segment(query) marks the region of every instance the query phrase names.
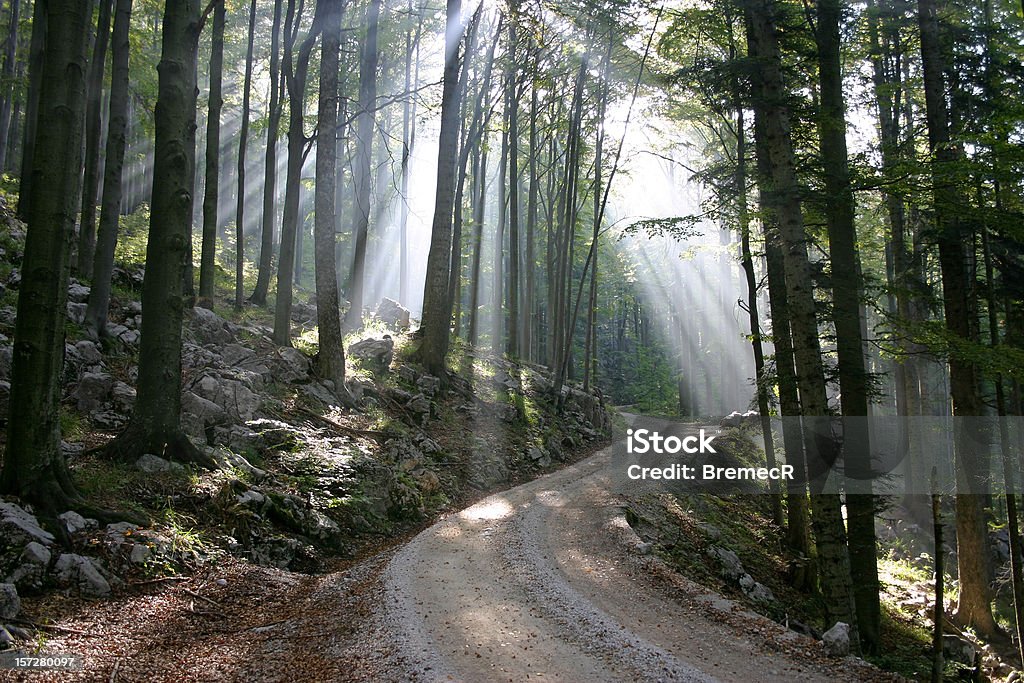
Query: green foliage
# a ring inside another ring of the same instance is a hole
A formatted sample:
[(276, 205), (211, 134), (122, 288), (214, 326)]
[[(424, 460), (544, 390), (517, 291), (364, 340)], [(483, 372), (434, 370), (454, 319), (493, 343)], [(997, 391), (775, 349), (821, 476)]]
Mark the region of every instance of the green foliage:
[(136, 265), (144, 265), (146, 260), (146, 254), (150, 216), (150, 207), (146, 204), (142, 204), (137, 210), (130, 214), (121, 216), (119, 222), (119, 232), (117, 244), (115, 251), (115, 262)]

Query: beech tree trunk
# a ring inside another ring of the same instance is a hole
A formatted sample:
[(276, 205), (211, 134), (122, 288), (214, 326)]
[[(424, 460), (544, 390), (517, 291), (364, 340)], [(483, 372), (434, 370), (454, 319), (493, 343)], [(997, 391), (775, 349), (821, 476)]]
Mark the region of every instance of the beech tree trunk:
[(366, 16), (367, 35), (362, 50), (360, 64), (359, 109), (356, 125), (357, 142), (356, 161), (354, 172), (354, 205), (353, 222), (354, 250), (348, 295), (350, 305), (345, 322), (345, 329), (352, 330), (362, 328), (366, 251), (371, 208), (370, 204), (375, 113), (377, 90), (377, 68), (379, 56), (377, 40), (381, 0), (370, 0)]
[(20, 0), (10, 0), (10, 21), (8, 35), (5, 45), (2, 77), (5, 84), (3, 88), (3, 97), (0, 103), (0, 171), (7, 168), (9, 143), (15, 136), (11, 133), (15, 128), (16, 116), (12, 117), (12, 106), (14, 98), (14, 82), (16, 70), (17, 54), (20, 14)]
[(161, 60), (159, 66), (159, 88), (156, 109), (152, 205), (142, 297), (142, 319), (136, 401), (130, 423), (124, 432), (106, 446), (106, 453), (132, 462), (144, 453), (214, 467), (214, 461), (191, 443), (180, 429), (182, 378), (182, 325), (186, 303), (183, 293), (186, 260), (189, 254), (188, 235), (192, 217), (195, 157), (196, 95), (196, 71), (201, 10), (199, 0), (167, 0), (163, 21)]
[(42, 61), (40, 79), (39, 137), (32, 144), (39, 163), (33, 163), (36, 190), (26, 208), (29, 217), (23, 260), (14, 336), (13, 357), (6, 449), (0, 474), (0, 490), (36, 505), (49, 516), (54, 516), (79, 499), (62, 456), (59, 412), (65, 333), (65, 314), (70, 267), (70, 250), (79, 195), (85, 92), (86, 49), (93, 3), (79, 0), (49, 0), (47, 8), (51, 41)]
[(43, 74), (45, 52), (47, 44), (48, 0), (35, 0), (33, 5), (32, 30), (29, 54), (29, 77), (22, 150), (21, 169), (19, 180), (19, 196), (17, 212), (20, 219), (27, 222), (31, 204), (31, 193), (33, 185), (33, 170)]
[(222, 91), (226, 13), (225, 0), (215, 0), (213, 19), (210, 62), (209, 61), (210, 79), (205, 166), (205, 187), (203, 205), (203, 218), (199, 289), (199, 305), (212, 308), (213, 304), (216, 261), (220, 171), (220, 118), (223, 105)]
[(117, 0), (111, 44), (112, 61), (108, 128), (100, 216), (93, 268), (93, 282), (88, 300), (85, 324), (90, 333), (97, 338), (105, 334), (110, 299), (115, 250), (117, 241), (123, 191), (123, 173), (128, 113), (129, 65), (130, 44), (129, 35), (133, 0)]
[(461, 0), (446, 0), (446, 31), (441, 118), (434, 213), (431, 226), (431, 240), (428, 252), (422, 314), (422, 341), (418, 351), (418, 359), (429, 373), (441, 377), (447, 375), (445, 363), (449, 343), (451, 316), (448, 293), (448, 281), (451, 252), (451, 235), (459, 129), (459, 49), (462, 31), (461, 16)]
[(239, 134), (237, 174), (238, 178), (235, 215), (236, 231), (235, 235), (236, 245), (235, 296), (234, 304), (236, 310), (240, 310), (243, 304), (245, 237), (245, 223), (244, 219), (246, 194), (246, 160), (250, 121), (251, 93), (253, 69), (255, 29), (257, 14), (257, 0), (252, 0), (249, 9), (249, 19), (241, 120)]
[(249, 300), (255, 305), (266, 306), (273, 266), (275, 205), (277, 172), (277, 151), (282, 105), (280, 62), (280, 42), (283, 0), (275, 0), (271, 38), (270, 65), (270, 99), (268, 107), (268, 121), (263, 192), (263, 206), (261, 226), (261, 245), (256, 286)]

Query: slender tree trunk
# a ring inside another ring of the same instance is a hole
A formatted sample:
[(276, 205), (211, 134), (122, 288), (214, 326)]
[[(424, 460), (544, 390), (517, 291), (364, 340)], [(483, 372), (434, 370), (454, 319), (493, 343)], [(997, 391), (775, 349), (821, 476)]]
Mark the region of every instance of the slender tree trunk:
[(38, 122), (44, 63), (44, 56), (47, 44), (48, 0), (35, 0), (33, 7), (32, 31), (29, 54), (29, 77), (25, 117), (24, 138), (19, 186), (18, 217), (27, 223), (31, 203), (36, 137)]
[[(972, 341), (970, 291), (965, 244), (973, 241), (971, 231), (960, 221), (959, 208), (968, 204), (959, 189), (956, 176), (957, 148), (951, 144), (949, 118), (945, 96), (944, 73), (945, 69), (935, 0), (918, 0), (918, 11), (929, 145), (932, 155), (932, 176), (935, 224), (937, 230), (946, 328), (956, 338)], [(961, 589), (956, 618), (961, 625), (974, 628), (979, 635), (988, 639), (1000, 633), (992, 614), (987, 530), (983, 507), (984, 484), (989, 472), (980, 470), (972, 442), (979, 442), (968, 431), (972, 421), (967, 420), (956, 432), (955, 446), (957, 478), (956, 519), (958, 571)], [(948, 361), (954, 417), (981, 416), (982, 405), (977, 384), (976, 368), (971, 361), (952, 353)]]
[(458, 114), (460, 110), (459, 93), (459, 48), (461, 40), (461, 0), (446, 0), (446, 33), (441, 118), (437, 173), (437, 184), (430, 247), (428, 252), (423, 304), (422, 324), (423, 338), (418, 353), (418, 358), (428, 372), (441, 377), (446, 375), (445, 359), (448, 351), (451, 315), (447, 288), (451, 253), (451, 233), (459, 127)]
[[(539, 154), (537, 132), (537, 119), (539, 114), (537, 85), (531, 81), (531, 101), (529, 121), (529, 192), (527, 202), (527, 211), (525, 259), (526, 277), (524, 309), (525, 317), (522, 325), (523, 339), (523, 357), (528, 361), (535, 361), (537, 356), (534, 349), (535, 330), (537, 314), (536, 297), (536, 249), (535, 245), (538, 213), (538, 199), (540, 179), (538, 175), (537, 161)], [(539, 69), (538, 58), (535, 62), (534, 68)]]
[[(404, 305), (408, 304), (409, 291), (408, 246), (409, 192), (411, 155), (415, 136), (415, 121), (413, 111), (413, 88), (418, 86), (418, 82), (412, 83), (414, 48), (414, 43), (418, 45), (422, 21), (421, 14), (414, 37), (412, 30), (407, 30), (405, 38), (406, 53), (403, 110), (403, 120), (401, 172), (399, 235), (399, 301)], [(409, 0), (408, 11), (411, 17), (413, 10), (413, 2)]]
[[(776, 200), (773, 208), (778, 220), (798, 386), (804, 435), (804, 450), (808, 463), (820, 468), (829, 455), (821, 449), (831, 447), (820, 435), (826, 434), (828, 409), (809, 261), (788, 116), (783, 104), (786, 92), (782, 76), (775, 21), (775, 0), (756, 0), (745, 8), (750, 55), (759, 61), (754, 113), (763, 122), (764, 146), (771, 166), (770, 189)], [(852, 649), (860, 649), (846, 535), (838, 494), (811, 490), (812, 520), (821, 572), (821, 581), (829, 625), (836, 622), (850, 624)]]
[(243, 305), (245, 238), (244, 222), (246, 191), (246, 159), (250, 122), (251, 92), (253, 69), (255, 29), (257, 14), (257, 0), (250, 0), (247, 48), (243, 89), (243, 99), (238, 148), (238, 161), (237, 174), (238, 178), (235, 219), (236, 229), (236, 262), (234, 307), (239, 311)]
[(320, 376), (333, 381), (338, 396), (345, 392), (345, 361), (341, 327), (339, 299), (334, 253), (336, 210), (335, 202), (337, 134), (339, 53), (343, 0), (322, 0), (325, 7), (325, 27), (323, 32), (320, 71), (315, 203), (315, 279), (319, 344), (317, 371)]
[(96, 220), (97, 198), (100, 174), (101, 107), (107, 47), (110, 33), (112, 0), (100, 0), (98, 22), (94, 50), (89, 66), (86, 113), (84, 176), (81, 199), (81, 218), (79, 227), (77, 260), (75, 270), (80, 277), (88, 280), (92, 278), (92, 269), (96, 238)]
[(481, 282), (482, 240), (485, 211), (486, 195), (487, 151), (485, 145), (483, 150), (478, 152), (478, 157), (474, 169), (474, 183), (475, 187), (474, 198), (472, 252), (470, 271), (470, 316), (466, 340), (471, 344), (477, 345), (478, 341), (479, 301)]
[(167, 0), (163, 24), (158, 100), (156, 112), (152, 206), (142, 298), (143, 316), (141, 331), (137, 396), (131, 420), (126, 430), (106, 447), (107, 453), (132, 462), (145, 452), (213, 467), (213, 459), (197, 450), (180, 429), (182, 376), (182, 325), (185, 306), (183, 291), (185, 264), (188, 254), (187, 236), (192, 214), (195, 157), (196, 71), (200, 22), (199, 0)]
[(205, 165), (205, 188), (203, 204), (203, 219), (199, 290), (200, 304), (212, 309), (213, 304), (216, 262), (220, 172), (220, 118), (223, 105), (222, 90), (226, 13), (225, 0), (215, 0), (213, 19), (210, 64), (210, 83), (208, 103), (208, 120)]
[(508, 86), (509, 97), (507, 105), (509, 109), (508, 116), (509, 128), (508, 142), (509, 176), (509, 306), (508, 343), (507, 348), (509, 356), (514, 359), (519, 357), (521, 328), (520, 311), (520, 228), (519, 195), (519, 134), (518, 91), (519, 78), (516, 66), (518, 6), (515, 2), (512, 7), (513, 15), (509, 25), (509, 61), (511, 65)]
[(359, 111), (356, 124), (357, 140), (353, 219), (354, 249), (349, 291), (350, 306), (345, 321), (345, 328), (351, 330), (362, 328), (363, 320), (366, 251), (370, 218), (371, 172), (377, 87), (378, 43), (378, 29), (381, 0), (370, 0), (366, 16), (367, 33), (360, 62)]
[(20, 11), (20, 0), (10, 0), (10, 20), (8, 36), (5, 45), (2, 77), (5, 84), (3, 88), (3, 98), (0, 104), (0, 170), (6, 169), (8, 160), (8, 151), (9, 141), (14, 139), (12, 122), (16, 122), (17, 116), (12, 117), (12, 105), (14, 98), (14, 82), (16, 70), (17, 54), (17, 43), (19, 31)]
[(6, 449), (0, 480), (0, 490), (39, 506), (49, 516), (54, 516), (78, 498), (62, 455), (59, 410), (65, 331), (65, 312), (70, 266), (70, 247), (73, 237), (81, 168), (87, 38), (93, 3), (79, 0), (50, 0), (47, 10), (51, 41), (42, 61), (39, 135), (33, 146), (39, 163), (33, 165), (38, 189), (26, 209), (29, 217), (15, 325), (12, 376)]
[(278, 345), (289, 346), (295, 258), (296, 250), (296, 234), (299, 229), (302, 167), (305, 159), (304, 150), (306, 139), (304, 132), (304, 102), (310, 56), (318, 34), (322, 27), (322, 16), (320, 5), (316, 8), (310, 29), (295, 54), (294, 47), (297, 31), (302, 20), (295, 8), (295, 0), (289, 0), (288, 12), (285, 24), (285, 55), (283, 67), (283, 77), (287, 87), (289, 99), (288, 157), (277, 283), (273, 340)]
[(258, 269), (257, 282), (250, 300), (255, 305), (266, 306), (273, 266), (274, 238), (274, 225), (277, 170), (277, 147), (282, 109), (280, 61), (280, 41), (283, 0), (275, 0), (272, 27), (270, 61), (270, 100), (268, 108), (268, 123), (263, 194), (263, 208), (261, 226), (261, 246)]
[(840, 54), (840, 30), (841, 0), (817, 0), (817, 39), (820, 90), (819, 131), (825, 190), (825, 210), (830, 249), (833, 296), (833, 320), (836, 332), (842, 416), (854, 418), (844, 430), (843, 448), (848, 487), (846, 499), (850, 562), (856, 602), (859, 634), (864, 652), (873, 653), (879, 650), (881, 621), (872, 486), (870, 435), (866, 418), (868, 414), (868, 380), (865, 364), (860, 312), (862, 285), (855, 222), (855, 205), (850, 180), (846, 139), (846, 122)]
[(129, 32), (131, 20), (132, 0), (117, 0), (111, 41), (112, 61), (108, 127), (100, 215), (93, 269), (93, 281), (87, 306), (86, 325), (94, 337), (105, 335), (111, 291), (111, 284), (123, 189), (123, 173), (128, 113), (129, 63)]

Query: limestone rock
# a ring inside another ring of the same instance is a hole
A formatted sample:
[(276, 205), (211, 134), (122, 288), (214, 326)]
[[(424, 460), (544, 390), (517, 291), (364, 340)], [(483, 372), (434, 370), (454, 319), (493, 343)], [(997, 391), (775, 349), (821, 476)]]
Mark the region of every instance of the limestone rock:
[(11, 619), (15, 618), (20, 611), (21, 605), (17, 590), (14, 584), (10, 583), (0, 583), (0, 620)]
[(109, 374), (100, 372), (86, 372), (82, 376), (74, 393), (77, 402), (78, 410), (84, 413), (94, 413), (100, 409), (109, 396), (113, 386), (113, 379)]
[(394, 300), (386, 297), (378, 304), (375, 315), (378, 319), (387, 325), (401, 329), (407, 329), (410, 325), (410, 311)]
[(151, 474), (157, 473), (174, 471), (179, 472), (184, 471), (184, 466), (179, 463), (172, 462), (151, 454), (142, 454), (135, 463), (135, 467), (140, 471)]
[(110, 595), (111, 587), (109, 582), (93, 559), (75, 554), (62, 554), (58, 559), (54, 568), (54, 575), (59, 584), (77, 591), (82, 597), (105, 597)]
[(390, 335), (384, 335), (382, 339), (364, 339), (350, 345), (348, 351), (350, 357), (358, 360), (377, 363), (381, 366), (386, 367), (390, 365), (393, 358), (394, 343)]
[(822, 642), (828, 654), (835, 657), (844, 657), (850, 654), (850, 629), (849, 625), (843, 622), (837, 622), (834, 626), (825, 632), (822, 636)]

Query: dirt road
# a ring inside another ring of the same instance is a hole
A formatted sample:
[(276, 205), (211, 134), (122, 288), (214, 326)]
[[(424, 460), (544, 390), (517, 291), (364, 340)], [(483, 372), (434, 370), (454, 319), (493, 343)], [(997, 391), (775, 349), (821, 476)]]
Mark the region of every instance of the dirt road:
[(585, 461), (484, 500), (422, 532), (395, 555), (385, 572), (387, 618), (409, 670), (401, 676), (419, 680), (495, 681), (831, 681), (873, 679), (870, 671), (851, 661), (828, 660), (820, 656), (820, 645), (677, 577), (639, 549), (639, 540), (625, 521), (621, 502), (606, 492), (612, 451), (608, 448)]

